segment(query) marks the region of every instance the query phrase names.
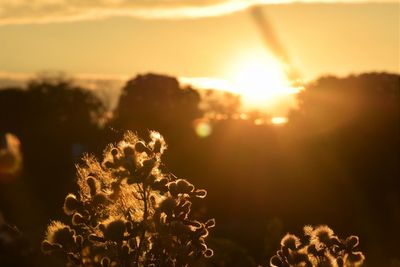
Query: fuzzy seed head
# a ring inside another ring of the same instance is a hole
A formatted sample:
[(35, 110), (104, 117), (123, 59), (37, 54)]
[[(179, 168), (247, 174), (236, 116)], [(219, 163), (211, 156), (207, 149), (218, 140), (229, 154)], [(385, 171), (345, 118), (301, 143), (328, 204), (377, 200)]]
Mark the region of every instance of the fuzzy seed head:
[(135, 154), (135, 147), (131, 145), (127, 145), (123, 150), (125, 157), (134, 156)]
[(300, 247), (300, 239), (296, 236), (292, 234), (287, 234), (282, 238), (281, 242), (281, 246), (290, 248), (291, 250), (295, 250), (299, 245)]
[(187, 181), (183, 179), (178, 179), (176, 182), (177, 189), (178, 193), (188, 194), (194, 190), (194, 186)]
[(115, 219), (117, 220), (111, 220), (105, 223), (104, 225), (104, 229), (102, 229), (104, 237), (106, 240), (110, 240), (118, 243), (122, 242), (126, 228), (126, 225), (124, 220), (120, 219)]
[(216, 219), (209, 219), (205, 224), (206, 228), (210, 228), (215, 227), (215, 223), (216, 225), (215, 220)]
[(90, 195), (93, 196), (97, 193), (97, 183), (95, 178), (91, 176), (89, 176), (86, 180), (87, 184), (89, 187), (90, 191)]
[(159, 210), (162, 212), (166, 213), (168, 215), (172, 214), (172, 213), (175, 208), (177, 204), (175, 199), (170, 197), (169, 197), (165, 199), (159, 204)]
[(75, 195), (73, 194), (68, 194), (66, 198), (65, 199), (63, 209), (66, 215), (71, 215), (75, 212), (79, 205), (79, 203)]
[(204, 255), (207, 259), (208, 258), (212, 257), (214, 253), (212, 252), (214, 251), (208, 248), (204, 253)]
[(168, 189), (169, 191), (172, 196), (176, 196), (178, 195), (177, 184), (174, 182), (172, 182), (168, 184)]
[(77, 213), (75, 213), (72, 218), (72, 223), (73, 225), (77, 225), (84, 224), (85, 223), (85, 219), (84, 218), (81, 214)]
[(305, 225), (303, 228), (304, 235), (308, 236), (312, 236), (311, 235), (314, 229), (311, 225)]
[(116, 148), (112, 148), (110, 152), (113, 157), (115, 157), (119, 154), (119, 150)]
[(150, 137), (152, 141), (151, 140), (150, 145), (154, 153), (160, 153), (162, 154), (167, 148), (166, 142), (165, 141), (161, 134), (155, 131), (151, 131), (150, 133)]
[(334, 233), (332, 229), (325, 225), (321, 225), (314, 229), (311, 234), (311, 240), (317, 244), (321, 244), (319, 243), (325, 244), (329, 244), (331, 238), (333, 237)]
[(148, 149), (143, 141), (140, 141), (136, 143), (135, 146), (135, 150), (139, 153), (148, 152)]
[(345, 255), (344, 259), (345, 263), (349, 265), (350, 266), (361, 266), (365, 259), (365, 257), (362, 252), (352, 252), (350, 253)]
[(58, 221), (54, 221), (48, 226), (47, 230), (46, 239), (49, 243), (54, 244), (59, 244), (63, 246), (67, 246), (74, 243), (74, 236), (75, 234), (73, 230), (68, 226)]
[(270, 260), (270, 265), (273, 267), (278, 267), (282, 266), (282, 262), (278, 256), (276, 255), (274, 255)]
[(345, 241), (345, 245), (350, 249), (352, 249), (358, 246), (359, 242), (359, 238), (356, 236), (352, 236), (348, 237)]
[(207, 194), (207, 191), (203, 189), (200, 189), (195, 191), (195, 196), (199, 198), (205, 198)]

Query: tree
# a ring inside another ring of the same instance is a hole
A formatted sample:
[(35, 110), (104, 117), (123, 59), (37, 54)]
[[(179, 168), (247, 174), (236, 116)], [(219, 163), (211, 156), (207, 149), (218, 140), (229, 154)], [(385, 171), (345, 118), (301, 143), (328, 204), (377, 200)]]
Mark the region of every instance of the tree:
[(133, 79), (128, 81), (122, 91), (117, 108), (114, 113), (114, 119), (111, 125), (119, 129), (127, 129), (137, 131), (144, 134), (149, 129), (156, 129), (164, 133), (168, 139), (172, 138), (179, 139), (182, 135), (184, 131), (187, 136), (193, 120), (201, 116), (201, 112), (198, 106), (200, 101), (200, 95), (193, 89), (189, 87), (182, 88), (176, 78), (155, 74), (147, 74), (145, 75), (139, 75)]

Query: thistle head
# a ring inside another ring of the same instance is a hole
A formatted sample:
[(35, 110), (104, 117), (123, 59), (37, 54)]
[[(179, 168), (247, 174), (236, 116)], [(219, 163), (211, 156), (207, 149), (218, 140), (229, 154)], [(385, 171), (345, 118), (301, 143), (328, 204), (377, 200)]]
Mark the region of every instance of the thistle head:
[(63, 209), (66, 215), (72, 215), (77, 209), (79, 205), (79, 202), (74, 194), (68, 194), (64, 202)]
[(281, 246), (284, 247), (286, 247), (292, 250), (296, 250), (300, 245), (300, 239), (296, 236), (292, 234), (287, 234), (282, 238), (281, 242)]
[(311, 242), (316, 244), (319, 245), (325, 245), (329, 244), (331, 239), (334, 235), (334, 233), (332, 229), (325, 225), (323, 225), (316, 227), (311, 233)]
[(122, 219), (109, 219), (101, 224), (99, 228), (103, 233), (104, 237), (106, 240), (110, 240), (119, 243), (121, 243), (124, 237), (124, 234), (126, 230), (126, 221)]
[(345, 267), (346, 265), (351, 266), (356, 266), (354, 267), (360, 266), (362, 265), (365, 259), (365, 257), (362, 252), (353, 252), (346, 254), (344, 257)]
[(62, 223), (58, 221), (54, 221), (52, 222), (51, 222), (47, 229), (46, 238), (47, 241), (51, 244), (59, 244), (64, 247), (64, 246), (68, 246), (74, 243), (74, 241), (75, 231), (70, 228), (69, 226)]

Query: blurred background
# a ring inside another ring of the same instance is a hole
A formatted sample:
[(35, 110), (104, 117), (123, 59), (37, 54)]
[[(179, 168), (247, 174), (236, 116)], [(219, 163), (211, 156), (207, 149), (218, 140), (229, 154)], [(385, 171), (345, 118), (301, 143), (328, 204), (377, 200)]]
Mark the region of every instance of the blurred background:
[(291, 1), (236, 1), (220, 0), (198, 1), (79, 1), (48, 0), (44, 1), (0, 0), (0, 215), (0, 266), (62, 266), (57, 260), (41, 256), (40, 243), (50, 219), (67, 220), (62, 210), (65, 194), (76, 191), (75, 168), (84, 153), (91, 153), (100, 158), (106, 145), (119, 140), (128, 129), (147, 139), (149, 130), (158, 130), (165, 138), (169, 147), (163, 159), (167, 170), (208, 190), (208, 197), (195, 205), (196, 217), (215, 217), (217, 224), (209, 239), (210, 246), (215, 252), (213, 258), (202, 266), (268, 266), (270, 257), (278, 250), (280, 238), (287, 232), (301, 233), (303, 225), (328, 224), (339, 236), (358, 235), (367, 266), (400, 266), (399, 246), (400, 232), (400, 3), (396, 1), (305, 1), (296, 4)]

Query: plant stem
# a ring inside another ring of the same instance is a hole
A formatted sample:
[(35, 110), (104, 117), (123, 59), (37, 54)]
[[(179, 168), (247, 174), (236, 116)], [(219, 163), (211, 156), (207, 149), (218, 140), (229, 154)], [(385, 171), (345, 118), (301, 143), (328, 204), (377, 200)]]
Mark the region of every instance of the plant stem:
[(147, 207), (147, 197), (146, 186), (143, 181), (142, 185), (143, 199), (144, 204), (143, 221), (142, 219), (143, 224), (143, 228), (140, 239), (137, 253), (136, 258), (136, 266), (139, 266), (139, 257), (141, 253), (142, 247), (144, 242), (145, 234), (145, 222), (147, 219), (148, 208)]

